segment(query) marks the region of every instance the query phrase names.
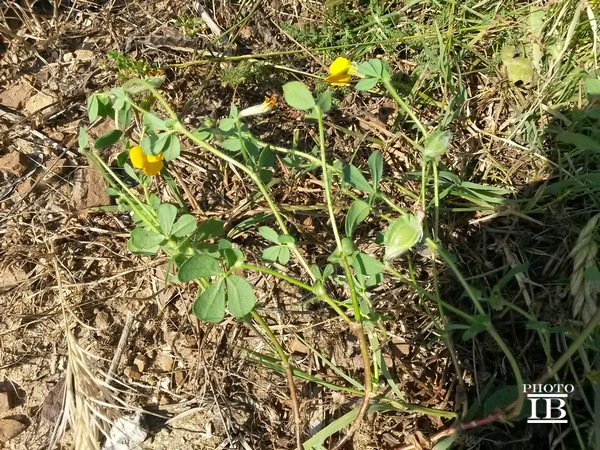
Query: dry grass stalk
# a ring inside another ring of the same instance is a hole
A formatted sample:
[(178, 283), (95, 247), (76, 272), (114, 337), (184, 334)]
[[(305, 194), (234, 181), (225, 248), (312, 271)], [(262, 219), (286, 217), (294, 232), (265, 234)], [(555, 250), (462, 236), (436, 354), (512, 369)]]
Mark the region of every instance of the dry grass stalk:
[(91, 354), (80, 346), (72, 331), (73, 321), (81, 323), (73, 314), (66, 302), (59, 265), (56, 257), (54, 245), (51, 243), (51, 251), (54, 256), (53, 261), (59, 297), (61, 305), (68, 352), (68, 360), (66, 373), (62, 415), (56, 426), (48, 448), (52, 448), (60, 440), (70, 424), (73, 431), (73, 446), (77, 449), (87, 450), (99, 448), (100, 434), (104, 433), (111, 420), (105, 414), (107, 407), (114, 407), (118, 400), (116, 391), (96, 373), (95, 363), (99, 358)]
[(581, 231), (575, 245), (570, 254), (573, 259), (573, 269), (570, 282), (570, 287), (573, 300), (573, 314), (574, 318), (580, 319), (586, 324), (594, 314), (598, 308), (597, 298), (600, 291), (600, 282), (589, 280), (585, 281), (585, 273), (587, 269), (596, 265), (596, 258), (598, 251), (598, 245), (596, 241), (596, 236), (598, 224), (600, 220), (600, 213), (591, 218)]

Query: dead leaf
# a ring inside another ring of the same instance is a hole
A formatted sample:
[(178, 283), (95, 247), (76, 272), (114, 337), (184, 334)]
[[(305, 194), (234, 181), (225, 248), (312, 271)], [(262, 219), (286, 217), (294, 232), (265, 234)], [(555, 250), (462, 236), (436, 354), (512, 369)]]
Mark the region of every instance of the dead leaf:
[(5, 106), (14, 110), (21, 110), (26, 101), (30, 97), (33, 90), (32, 86), (26, 82), (21, 81), (0, 92), (0, 104)]

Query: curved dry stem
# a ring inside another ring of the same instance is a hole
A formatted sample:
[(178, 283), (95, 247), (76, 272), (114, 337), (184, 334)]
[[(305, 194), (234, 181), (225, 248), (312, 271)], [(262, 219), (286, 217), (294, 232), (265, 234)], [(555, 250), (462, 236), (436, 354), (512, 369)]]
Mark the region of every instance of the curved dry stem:
[(302, 450), (301, 435), (301, 423), (299, 407), (293, 375), (293, 369), (289, 362), (289, 360), (277, 338), (259, 313), (252, 309), (251, 313), (253, 318), (259, 325), (267, 335), (270, 341), (283, 364), (289, 388), (295, 427), (296, 447), (298, 450)]
[(368, 409), (372, 393), (370, 359), (364, 331), (362, 324), (354, 323), (352, 327), (359, 340), (362, 358), (365, 372), (364, 377), (364, 391), (362, 403), (356, 418), (346, 433), (346, 434), (333, 448), (333, 450), (339, 450), (354, 434), (360, 425)]

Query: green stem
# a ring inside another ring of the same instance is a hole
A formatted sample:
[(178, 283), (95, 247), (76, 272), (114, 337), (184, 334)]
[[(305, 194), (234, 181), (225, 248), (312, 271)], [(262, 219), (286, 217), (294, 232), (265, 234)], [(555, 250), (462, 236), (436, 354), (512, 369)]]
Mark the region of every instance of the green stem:
[[(185, 128), (179, 121), (176, 125), (178, 131), (184, 135), (193, 142), (199, 145), (214, 155), (232, 165), (245, 173), (256, 185), (268, 204), (281, 230), (285, 234), (289, 234), (288, 229), (278, 207), (273, 200), (264, 185), (256, 174), (248, 167), (222, 152), (210, 144), (200, 139)], [(295, 244), (288, 244), (294, 254), (307, 274), (315, 281), (315, 277), (312, 273), (309, 265), (305, 258), (304, 258)]]
[[(438, 245), (432, 240), (427, 238), (426, 242), (432, 252), (440, 254), (445, 262), (456, 276), (470, 298), (477, 311), (480, 315), (488, 315), (482, 305), (476, 293), (470, 285), (466, 281), (454, 263)], [(489, 323), (486, 330), (494, 340), (505, 355), (513, 371), (517, 386), (521, 386), (523, 383), (522, 375), (516, 360), (507, 345), (495, 329), (493, 325)], [(520, 405), (522, 404), (523, 398), (520, 396), (521, 403), (518, 405), (520, 410)]]
[(341, 259), (348, 285), (350, 291), (355, 320), (360, 322), (361, 316), (360, 307), (356, 290), (354, 285), (353, 276), (342, 247), (342, 243), (336, 221), (331, 193), (331, 178), (332, 176), (328, 170), (326, 156), (324, 131), (322, 111), (320, 107), (316, 104), (315, 109), (317, 115), (319, 134), (319, 143), (325, 195), (332, 229), (337, 246), (337, 250), (341, 255)]
[(352, 319), (338, 306), (337, 302), (326, 293), (314, 287), (308, 285), (296, 279), (271, 269), (266, 268), (249, 264), (242, 264), (239, 268), (255, 271), (274, 276), (296, 286), (297, 286), (311, 293), (327, 304), (348, 324), (352, 324)]
[(423, 137), (427, 137), (428, 135), (426, 128), (424, 126), (416, 116), (408, 105), (402, 99), (397, 92), (388, 79), (381, 79), (380, 81), (381, 83), (402, 109), (413, 121), (419, 129), (423, 135)]
[(324, 190), (332, 229), (338, 250), (342, 251), (342, 245), (341, 240), (337, 226), (333, 207), (333, 203), (331, 193), (331, 176), (328, 167), (326, 157), (324, 131), (323, 120), (322, 115), (322, 111), (318, 105), (315, 108), (317, 114), (319, 135), (320, 159), (321, 167), (323, 172)]
[(434, 237), (437, 239), (439, 232), (440, 219), (439, 214), (440, 210), (439, 193), (439, 187), (438, 172), (437, 165), (435, 161), (432, 162), (434, 181), (434, 204), (435, 208)]
[(600, 308), (598, 308), (596, 312), (567, 349), (556, 361), (548, 370), (545, 374), (536, 380), (536, 384), (541, 384), (556, 374), (561, 367), (565, 365), (570, 358), (579, 350), (589, 336), (593, 333), (595, 329), (600, 323)]
[(426, 188), (427, 166), (427, 162), (424, 160), (422, 160), (421, 175), (421, 191), (420, 195), (422, 204), (422, 209), (424, 213), (427, 210), (426, 201)]

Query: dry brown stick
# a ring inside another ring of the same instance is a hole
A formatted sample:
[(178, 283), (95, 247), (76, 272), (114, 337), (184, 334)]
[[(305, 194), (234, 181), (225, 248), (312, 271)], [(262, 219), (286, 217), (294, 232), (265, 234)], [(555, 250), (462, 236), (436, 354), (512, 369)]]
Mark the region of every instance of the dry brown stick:
[(114, 373), (116, 372), (119, 363), (127, 343), (128, 338), (133, 324), (134, 318), (134, 313), (130, 311), (127, 313), (125, 325), (123, 328), (122, 332), (116, 351), (112, 360), (111, 365), (107, 374), (105, 381), (110, 384)]

